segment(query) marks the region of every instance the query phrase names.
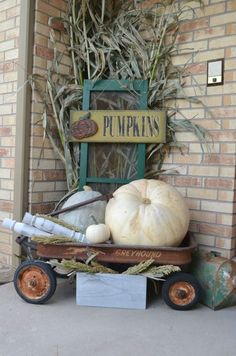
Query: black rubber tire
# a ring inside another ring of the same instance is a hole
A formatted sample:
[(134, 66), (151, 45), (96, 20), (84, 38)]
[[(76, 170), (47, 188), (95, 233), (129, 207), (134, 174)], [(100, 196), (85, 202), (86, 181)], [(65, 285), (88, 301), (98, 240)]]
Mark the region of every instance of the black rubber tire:
[[(44, 262), (36, 260), (29, 260), (31, 261), (26, 261), (21, 264), (16, 270), (14, 276), (14, 286), (16, 291), (21, 298), (25, 301), (32, 304), (43, 304), (49, 300), (53, 295), (56, 289), (57, 285), (57, 281), (56, 276), (53, 270), (50, 265)], [(41, 284), (42, 289), (43, 287), (42, 293), (38, 295), (36, 290), (37, 284), (40, 286), (40, 282), (39, 277), (43, 277), (44, 285)], [(22, 277), (24, 278), (24, 274), (26, 274), (26, 279), (28, 274), (28, 278), (32, 278), (23, 282)], [(36, 273), (31, 275), (31, 269), (34, 269)], [(23, 283), (26, 290), (25, 292), (23, 289)], [(30, 295), (32, 291), (32, 296)], [(45, 285), (45, 281), (47, 282)]]
[[(187, 310), (192, 309), (195, 305), (199, 303), (201, 299), (202, 290), (200, 285), (196, 278), (192, 275), (188, 273), (181, 272), (177, 272), (168, 277), (167, 280), (163, 283), (162, 290), (162, 296), (167, 305), (176, 310)], [(174, 295), (171, 296), (172, 290)], [(181, 282), (182, 284), (182, 291), (181, 288)], [(177, 287), (179, 284), (179, 290)], [(176, 290), (174, 289), (176, 285)], [(182, 292), (182, 297), (181, 295)]]

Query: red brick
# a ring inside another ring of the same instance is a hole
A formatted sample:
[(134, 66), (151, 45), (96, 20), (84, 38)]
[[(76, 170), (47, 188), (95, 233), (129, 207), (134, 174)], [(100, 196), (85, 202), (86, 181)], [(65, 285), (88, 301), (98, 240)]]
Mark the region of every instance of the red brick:
[(200, 203), (201, 203), (199, 199), (194, 199), (186, 197), (185, 196), (186, 203), (187, 201), (187, 207), (188, 205), (189, 209), (194, 209), (199, 210), (200, 208)]
[(186, 33), (178, 35), (176, 41), (176, 43), (183, 43), (192, 41), (192, 36), (193, 38), (192, 32), (188, 33)]
[(187, 67), (187, 70), (193, 74), (197, 74), (206, 73), (207, 65), (206, 63), (199, 63), (197, 64), (192, 64)]
[(9, 154), (9, 150), (8, 149), (0, 148), (0, 157), (8, 156)]
[(216, 223), (216, 213), (206, 212), (207, 211), (201, 212), (203, 211), (197, 211), (193, 210), (191, 211), (190, 212), (190, 219), (195, 221), (204, 222), (212, 223)]
[(236, 23), (229, 23), (231, 24), (227, 24), (226, 27), (226, 35), (230, 35), (233, 34), (233, 36), (236, 32)]
[(50, 0), (50, 4), (55, 7), (64, 12), (66, 11), (67, 7), (67, 1), (61, 0)]
[(7, 136), (11, 135), (11, 128), (2, 127), (4, 128), (0, 128), (0, 136)]
[(0, 72), (10, 72), (14, 70), (15, 69), (15, 65), (14, 62), (6, 62), (4, 63), (0, 63)]
[(200, 164), (202, 158), (200, 154), (182, 155), (178, 155), (177, 154), (173, 156), (173, 163), (180, 164)]
[(41, 148), (42, 146), (42, 145), (46, 148), (51, 148), (51, 144), (48, 138), (45, 139), (43, 143), (43, 138), (39, 136), (31, 136), (31, 145), (35, 148)]
[(204, 186), (207, 188), (227, 189), (233, 189), (234, 187), (234, 180), (232, 179), (213, 178), (205, 178), (204, 181)]
[(203, 161), (204, 164), (223, 165), (235, 165), (235, 156), (231, 155), (225, 155), (211, 154), (209, 155), (205, 155)]
[(236, 4), (235, 0), (230, 0), (232, 1), (228, 1), (227, 4), (227, 11), (231, 11), (236, 10)]
[(33, 181), (41, 181), (43, 179), (43, 175), (41, 170), (32, 170), (31, 173), (31, 177)]
[(226, 48), (225, 51), (225, 58), (231, 58), (232, 57), (232, 53), (231, 48)]
[(4, 168), (14, 168), (15, 166), (15, 158), (2, 158), (2, 162), (1, 166)]
[(218, 27), (202, 29), (203, 30), (195, 31), (194, 38), (194, 40), (198, 40), (207, 39), (215, 37), (224, 36), (225, 34), (225, 26), (218, 26)]
[(175, 185), (178, 186), (192, 187), (201, 186), (201, 178), (196, 177), (184, 176), (177, 176), (179, 177), (175, 177)]
[(141, 2), (140, 5), (141, 8), (145, 8), (154, 7), (152, 6), (158, 2), (158, 0), (157, 0), (145, 0)]
[(36, 14), (35, 21), (40, 23), (44, 25), (47, 25), (48, 23), (49, 15), (42, 13), (39, 11), (37, 11)]
[(230, 82), (235, 81), (235, 72), (233, 71), (227, 71), (226, 73), (225, 71), (224, 77), (224, 81), (226, 82)]
[(42, 47), (46, 47), (47, 49), (48, 45), (48, 38), (46, 36), (36, 33), (35, 34), (34, 41), (37, 46)]
[(231, 96), (229, 95), (225, 95), (223, 98), (223, 102), (224, 106), (232, 105), (231, 104), (232, 100), (231, 102)]
[(50, 170), (46, 171), (48, 170), (44, 171), (43, 172), (43, 179), (49, 181), (54, 181), (65, 180), (66, 178), (65, 171), (63, 170), (53, 170), (55, 171)]
[(13, 212), (13, 202), (9, 201), (0, 200), (0, 210), (2, 211), (9, 212)]
[(7, 17), (8, 19), (14, 17), (19, 16), (20, 14), (20, 6), (16, 6), (14, 7), (13, 7), (7, 10)]
[(180, 32), (187, 32), (192, 31), (196, 29), (199, 30), (197, 29), (205, 28), (209, 28), (209, 20), (204, 18), (202, 19), (198, 19), (186, 22), (180, 25)]
[(51, 16), (60, 16), (60, 11), (53, 6), (53, 4), (51, 5), (47, 4), (44, 2), (40, 0), (38, 2), (38, 10), (42, 12)]
[(50, 27), (55, 30), (64, 31), (65, 31), (65, 28), (63, 22), (57, 19), (55, 19), (51, 18), (49, 24), (50, 22)]
[(31, 209), (31, 213), (34, 214), (47, 214), (54, 210), (55, 204), (53, 203), (43, 203), (45, 204), (40, 203), (38, 204), (32, 204)]
[(207, 224), (203, 224), (199, 223), (199, 232), (204, 234), (208, 234), (215, 235), (223, 237), (232, 237), (232, 227), (228, 226), (223, 226)]
[[(220, 130), (222, 129), (220, 119), (216, 120), (217, 119), (213, 120), (212, 119), (204, 120), (206, 119), (201, 119), (200, 125), (206, 129), (208, 130), (208, 132), (212, 130)], [(194, 120), (194, 119), (190, 121), (194, 122), (195, 124), (199, 124), (199, 119)]]
[(37, 56), (44, 58), (48, 60), (52, 60), (54, 56), (54, 52), (53, 49), (51, 49), (43, 47), (37, 45), (36, 47), (36, 51), (35, 51)]
[(233, 141), (235, 142), (236, 138), (236, 132), (232, 131), (228, 130), (230, 131), (224, 132), (211, 132), (211, 137), (212, 135), (213, 142), (216, 141), (222, 141), (226, 142)]
[(32, 135), (35, 136), (42, 136), (44, 132), (44, 128), (41, 126), (33, 126), (33, 128), (31, 132)]
[(235, 108), (229, 108), (225, 107), (227, 108), (219, 108), (211, 109), (211, 112), (215, 118), (226, 118), (231, 117), (235, 118), (236, 111)]

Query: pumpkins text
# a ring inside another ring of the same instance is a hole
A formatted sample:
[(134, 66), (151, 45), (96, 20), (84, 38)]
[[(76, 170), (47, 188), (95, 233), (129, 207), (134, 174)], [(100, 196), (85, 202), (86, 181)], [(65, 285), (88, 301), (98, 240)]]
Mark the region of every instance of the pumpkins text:
[[(70, 140), (76, 142), (114, 142), (123, 143), (127, 142), (134, 143), (152, 143), (165, 142), (166, 136), (166, 116), (164, 111), (144, 110), (120, 110), (116, 111), (112, 110), (98, 110), (96, 111), (77, 111), (71, 113), (71, 136)], [(87, 114), (88, 118), (84, 119)]]

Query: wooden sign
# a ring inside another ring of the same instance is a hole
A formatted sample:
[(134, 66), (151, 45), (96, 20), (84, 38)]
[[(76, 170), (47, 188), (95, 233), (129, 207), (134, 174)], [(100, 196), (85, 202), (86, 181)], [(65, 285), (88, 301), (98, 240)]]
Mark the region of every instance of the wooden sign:
[(106, 143), (110, 142), (129, 143), (127, 142), (136, 143), (154, 143), (165, 142), (166, 136), (166, 115), (164, 111), (143, 110), (137, 111), (133, 111), (127, 110), (123, 111), (111, 110), (99, 110), (97, 111), (77, 111), (71, 112), (70, 133), (70, 141), (77, 142), (99, 142)]

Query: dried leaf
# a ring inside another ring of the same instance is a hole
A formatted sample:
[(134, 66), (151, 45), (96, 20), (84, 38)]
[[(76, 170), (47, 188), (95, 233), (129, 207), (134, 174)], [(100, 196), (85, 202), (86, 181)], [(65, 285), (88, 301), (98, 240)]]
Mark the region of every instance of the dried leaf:
[[(70, 110), (78, 110), (82, 108), (84, 78), (96, 81), (102, 79), (130, 80), (139, 79), (147, 79), (149, 84), (148, 93), (148, 109), (165, 109), (167, 113), (167, 140), (165, 144), (147, 145), (147, 172), (156, 176), (152, 169), (153, 163), (159, 172), (165, 156), (173, 146), (178, 147), (181, 151), (181, 145), (176, 141), (175, 132), (179, 130), (192, 131), (198, 138), (203, 150), (209, 138), (206, 130), (192, 121), (185, 118), (178, 120), (173, 117), (173, 112), (180, 114), (178, 107), (171, 108), (170, 103), (173, 99), (187, 100), (195, 104), (204, 105), (197, 96), (187, 96), (184, 91), (184, 78), (188, 75), (187, 64), (182, 67), (177, 67), (172, 64), (172, 56), (177, 54), (176, 40), (180, 24), (186, 14), (190, 10), (195, 17), (195, 13), (191, 6), (191, 1), (179, 0), (160, 0), (151, 8), (144, 7), (142, 2), (137, 0), (133, 2), (121, 0), (68, 0), (68, 10), (63, 19), (59, 18), (67, 30), (68, 40), (67, 51), (63, 53), (58, 53), (56, 37), (53, 31), (49, 32), (54, 51), (54, 58), (46, 76), (47, 90), (43, 88), (43, 78), (39, 76), (29, 76), (29, 81), (34, 89), (38, 91), (45, 104), (45, 110), (47, 114), (51, 112), (57, 128), (59, 139), (55, 139), (51, 131), (51, 126), (44, 123), (44, 128), (55, 150), (65, 165), (67, 177), (68, 190), (72, 190), (78, 182), (78, 146), (75, 150), (68, 142)], [(91, 158), (94, 173), (101, 174), (108, 171), (111, 177), (118, 176), (135, 178), (135, 171), (132, 163), (135, 158), (135, 151), (131, 151), (133, 156), (127, 151), (122, 150), (115, 152), (119, 159), (113, 160), (115, 164), (111, 165), (109, 158), (114, 156), (110, 153), (99, 152), (103, 160), (98, 169), (96, 158)], [(60, 75), (60, 66), (64, 55), (70, 55), (71, 61), (72, 75)], [(107, 107), (115, 110), (119, 108), (120, 102), (115, 103), (107, 103)], [(202, 6), (203, 0), (195, 1)], [(186, 49), (193, 53), (195, 49)], [(134, 93), (132, 86), (128, 89)]]

